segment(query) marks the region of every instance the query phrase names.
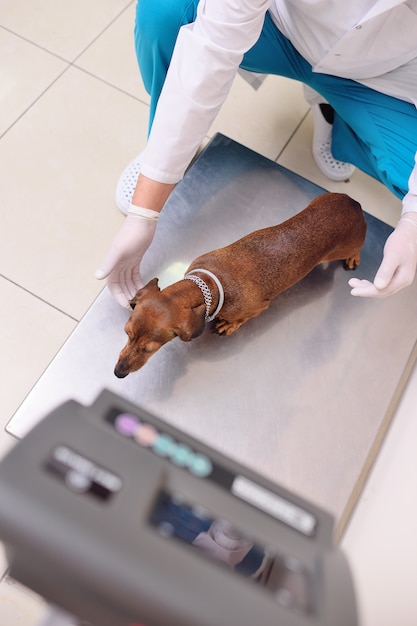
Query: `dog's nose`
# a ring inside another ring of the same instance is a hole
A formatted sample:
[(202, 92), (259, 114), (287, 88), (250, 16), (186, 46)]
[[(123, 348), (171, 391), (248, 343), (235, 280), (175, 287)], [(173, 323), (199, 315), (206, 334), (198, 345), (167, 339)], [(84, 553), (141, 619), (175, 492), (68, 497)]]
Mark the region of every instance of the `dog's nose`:
[(121, 366), (118, 364), (117, 364), (114, 370), (114, 373), (116, 377), (120, 378), (124, 378), (127, 376), (129, 372)]

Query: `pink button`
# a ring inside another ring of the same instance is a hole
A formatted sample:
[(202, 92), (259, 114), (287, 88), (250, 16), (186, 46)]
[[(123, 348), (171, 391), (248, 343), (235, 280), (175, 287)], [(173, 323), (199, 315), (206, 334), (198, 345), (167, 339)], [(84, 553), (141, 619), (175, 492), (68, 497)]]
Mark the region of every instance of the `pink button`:
[(153, 445), (154, 442), (158, 435), (158, 431), (150, 424), (141, 424), (134, 434), (134, 438), (137, 442), (139, 444), (145, 447), (149, 447)]

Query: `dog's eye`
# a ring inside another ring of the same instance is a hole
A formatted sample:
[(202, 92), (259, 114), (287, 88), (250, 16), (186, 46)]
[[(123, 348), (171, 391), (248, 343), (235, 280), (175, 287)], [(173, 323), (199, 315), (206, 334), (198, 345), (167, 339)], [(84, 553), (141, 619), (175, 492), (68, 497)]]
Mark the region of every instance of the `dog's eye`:
[(156, 351), (160, 348), (161, 344), (155, 341), (150, 341), (152, 342), (148, 342), (144, 347), (144, 351), (146, 352), (150, 352), (152, 353)]

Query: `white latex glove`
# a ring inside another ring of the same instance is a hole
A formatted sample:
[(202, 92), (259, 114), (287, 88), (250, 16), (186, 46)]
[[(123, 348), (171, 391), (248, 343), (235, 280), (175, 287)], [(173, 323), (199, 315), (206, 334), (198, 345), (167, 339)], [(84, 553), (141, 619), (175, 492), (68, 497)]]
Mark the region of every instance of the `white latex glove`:
[(217, 521), (214, 521), (211, 525), (207, 532), (202, 532), (193, 540), (192, 544), (212, 557), (233, 567), (240, 563), (253, 546), (253, 543), (237, 534), (230, 528), (226, 528)]
[(143, 285), (139, 269), (143, 256), (150, 245), (153, 239), (159, 214), (158, 212), (131, 205), (127, 216), (123, 225), (112, 241), (109, 250), (100, 267), (95, 273), (95, 277), (100, 280), (107, 278), (107, 285), (114, 298), (121, 306), (129, 308), (129, 302)]
[(417, 212), (412, 211), (403, 214), (394, 231), (388, 238), (385, 244), (382, 262), (377, 272), (373, 282), (356, 278), (349, 279), (349, 284), (352, 288), (351, 293), (354, 296), (382, 298), (393, 294), (412, 283), (415, 276), (417, 264)]

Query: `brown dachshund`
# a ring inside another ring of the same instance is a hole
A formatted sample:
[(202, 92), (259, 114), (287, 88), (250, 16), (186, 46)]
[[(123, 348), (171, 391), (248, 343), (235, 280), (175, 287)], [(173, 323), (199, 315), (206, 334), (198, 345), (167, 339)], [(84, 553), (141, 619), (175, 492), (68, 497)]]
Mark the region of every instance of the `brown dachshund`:
[(267, 309), (272, 299), (302, 279), (317, 265), (326, 261), (343, 260), (345, 269), (354, 269), (360, 264), (360, 251), (365, 239), (367, 225), (359, 203), (344, 194), (327, 193), (317, 197), (302, 211), (281, 224), (256, 231), (225, 247), (204, 254), (193, 261), (184, 278), (160, 291), (156, 277), (138, 291), (131, 303), (133, 311), (125, 326), (128, 342), (121, 352), (114, 371), (117, 377), (122, 378), (141, 368), (160, 347), (178, 336), (182, 341), (189, 341), (202, 333), (206, 322), (214, 319), (214, 329), (218, 334), (229, 335), (250, 319)]

